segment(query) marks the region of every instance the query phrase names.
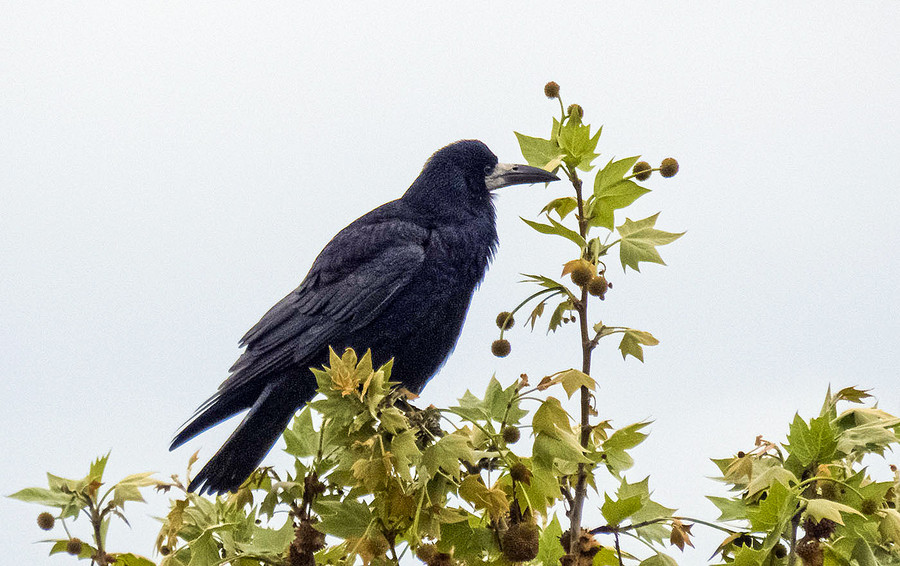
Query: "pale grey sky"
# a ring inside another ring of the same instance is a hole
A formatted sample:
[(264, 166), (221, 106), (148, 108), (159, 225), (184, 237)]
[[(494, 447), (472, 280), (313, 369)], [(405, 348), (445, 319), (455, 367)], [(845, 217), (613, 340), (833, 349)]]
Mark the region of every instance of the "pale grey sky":
[[(614, 288), (603, 305), (602, 320), (650, 330), (662, 341), (640, 362), (622, 361), (613, 343), (602, 345), (596, 357), (600, 412), (620, 425), (652, 417), (652, 435), (637, 452), (633, 480), (649, 474), (658, 501), (704, 519), (717, 513), (701, 496), (719, 490), (709, 459), (750, 447), (757, 433), (782, 441), (792, 414), (817, 412), (827, 385), (872, 387), (886, 411), (899, 413), (900, 294), (898, 151), (900, 132), (900, 1), (877, 2), (521, 3), (270, 3), (0, 2), (0, 321), (3, 452), (0, 494), (44, 483), (44, 472), (81, 477), (91, 459), (112, 449), (108, 479), (139, 471), (180, 472), (193, 449), (207, 459), (232, 429), (226, 424), (171, 455), (166, 448), (173, 432), (217, 386), (238, 354), (237, 339), (276, 301), (298, 284), (321, 247), (347, 222), (404, 192), (432, 151), (458, 138), (482, 138), (503, 161), (521, 161), (513, 131), (545, 136), (556, 107), (541, 94), (546, 80), (559, 81), (565, 101), (583, 104), (588, 122), (605, 127), (598, 149), (607, 157), (643, 154), (652, 162), (675, 155), (682, 171), (670, 181), (654, 177), (632, 218), (662, 211), (658, 228), (689, 233), (661, 251), (669, 266), (648, 265), (641, 274), (609, 269)], [(579, 364), (571, 327), (550, 338), (518, 329), (511, 335), (513, 354), (502, 361), (490, 356), (495, 314), (529, 292), (518, 272), (558, 273), (567, 248), (533, 232), (522, 223), (564, 186), (508, 188), (498, 200), (501, 249), (474, 303), (455, 354), (426, 390), (423, 402), (450, 403), (468, 388), (481, 392), (492, 372), (507, 383), (524, 371), (535, 377)], [(2, 546), (23, 563), (65, 563), (69, 557), (48, 558), (34, 521), (39, 507), (1, 499)], [(135, 530), (113, 529), (110, 548), (151, 554), (162, 497), (130, 510)], [(703, 564), (719, 540), (713, 534), (681, 558), (683, 564)], [(284, 462), (276, 450), (267, 462)]]

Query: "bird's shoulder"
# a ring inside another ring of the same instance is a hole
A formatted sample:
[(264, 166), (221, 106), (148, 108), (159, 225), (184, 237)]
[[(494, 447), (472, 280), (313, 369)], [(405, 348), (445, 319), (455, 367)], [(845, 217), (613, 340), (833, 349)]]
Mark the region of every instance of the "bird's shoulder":
[(432, 226), (418, 216), (401, 200), (395, 200), (380, 206), (359, 218), (337, 233), (325, 247), (313, 263), (310, 275), (321, 271), (355, 269), (359, 264), (375, 260), (383, 254), (403, 253), (403, 250), (412, 250), (426, 247), (431, 235)]
[[(430, 237), (430, 228), (410, 214), (402, 203), (392, 201), (359, 218), (335, 235), (320, 253), (300, 285), (269, 310), (262, 318), (241, 340), (242, 345), (259, 341), (267, 335), (280, 341), (290, 334), (301, 333), (319, 324), (317, 317), (329, 322), (360, 316), (360, 309), (376, 314), (396, 292), (402, 289), (415, 274), (424, 260)], [(287, 322), (292, 329), (284, 328)]]

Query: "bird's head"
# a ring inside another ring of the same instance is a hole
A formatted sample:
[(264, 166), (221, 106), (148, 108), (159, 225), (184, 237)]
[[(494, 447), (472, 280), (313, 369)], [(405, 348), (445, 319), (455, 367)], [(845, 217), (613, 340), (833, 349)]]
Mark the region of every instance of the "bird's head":
[(558, 180), (557, 176), (545, 170), (525, 165), (499, 163), (498, 159), (484, 143), (478, 140), (462, 140), (448, 145), (434, 153), (426, 163), (422, 171), (403, 198), (413, 202), (419, 206), (446, 211), (461, 209), (476, 211), (484, 207), (490, 207), (490, 192), (502, 187), (519, 184), (528, 184)]

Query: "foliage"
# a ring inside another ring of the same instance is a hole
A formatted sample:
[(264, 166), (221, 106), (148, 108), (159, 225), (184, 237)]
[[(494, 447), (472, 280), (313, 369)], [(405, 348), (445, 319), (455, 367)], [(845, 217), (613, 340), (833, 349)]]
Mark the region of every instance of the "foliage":
[[(806, 564), (896, 564), (900, 559), (900, 513), (896, 510), (900, 499), (900, 476), (892, 465), (893, 481), (874, 481), (862, 462), (881, 455), (899, 441), (900, 419), (874, 407), (857, 406), (870, 395), (865, 391), (849, 386), (835, 394), (829, 390), (819, 415), (809, 420), (796, 416), (790, 425), (786, 444), (778, 445), (758, 437), (752, 450), (738, 453), (735, 457), (713, 460), (722, 474), (721, 479), (737, 494), (729, 498), (709, 497), (721, 512), (719, 521), (739, 524), (718, 547), (717, 553), (724, 561), (739, 564), (794, 564), (797, 556)], [(838, 403), (857, 404), (838, 413)]]
[[(545, 314), (548, 333), (567, 323), (578, 324), (582, 363), (533, 381), (526, 374), (506, 385), (492, 376), (483, 392), (466, 391), (454, 407), (416, 409), (414, 397), (391, 383), (391, 364), (374, 368), (370, 352), (331, 352), (327, 366), (313, 369), (320, 396), (297, 414), (284, 435), (287, 452), (295, 458), (293, 469), (283, 472), (261, 467), (232, 495), (210, 499), (187, 491), (194, 454), (184, 479), (158, 480), (148, 473), (132, 475), (105, 489), (102, 475), (108, 457), (100, 458), (81, 481), (48, 475), (49, 487), (24, 489), (11, 497), (53, 508), (56, 515), (41, 513), (39, 527), (52, 531), (58, 521), (66, 536), (50, 540), (52, 553), (67, 552), (100, 565), (153, 566), (148, 557), (107, 551), (106, 530), (112, 518), (122, 519), (125, 501), (142, 501), (141, 490), (152, 486), (173, 495), (156, 541), (159, 566), (238, 565), (387, 564), (417, 558), (428, 565), (532, 563), (544, 566), (671, 565), (673, 548), (692, 546), (692, 529), (696, 524), (721, 531), (726, 536), (711, 560), (740, 565), (862, 565), (900, 562), (900, 476), (886, 483), (870, 479), (863, 465), (899, 441), (900, 420), (877, 408), (862, 405), (869, 393), (852, 387), (828, 395), (819, 416), (808, 420), (796, 416), (782, 445), (758, 439), (751, 450), (715, 462), (733, 497), (709, 497), (722, 513), (716, 521), (684, 517), (652, 498), (649, 478), (627, 477), (634, 461), (630, 451), (647, 438), (647, 421), (615, 428), (598, 414), (592, 395), (598, 385), (591, 371), (591, 355), (602, 339), (617, 335), (620, 354), (643, 361), (644, 347), (659, 344), (650, 332), (593, 321), (590, 310), (611, 291), (605, 260), (616, 251), (623, 270), (664, 263), (658, 249), (683, 235), (656, 228), (659, 212), (641, 220), (621, 219), (621, 211), (651, 191), (641, 184), (657, 169), (636, 157), (608, 159), (603, 167), (595, 164), (601, 131), (583, 122), (584, 111), (579, 105), (564, 106), (555, 82), (544, 90), (561, 108), (546, 139), (516, 133), (525, 159), (532, 165), (564, 173), (572, 192), (552, 197), (536, 219), (522, 219), (538, 233), (563, 238), (573, 245), (558, 278), (542, 274), (524, 275), (535, 292), (497, 318), (500, 337), (492, 346), (497, 355), (507, 355), (516, 312), (528, 308), (524, 323), (533, 329)], [(582, 525), (582, 512), (590, 487), (605, 524)], [(81, 515), (88, 517), (91, 544), (74, 537), (68, 523)], [(569, 415), (562, 396), (578, 399), (580, 414)], [(663, 177), (675, 174), (678, 164), (668, 157)], [(579, 174), (596, 172), (587, 189)], [(838, 412), (839, 403), (854, 406)]]

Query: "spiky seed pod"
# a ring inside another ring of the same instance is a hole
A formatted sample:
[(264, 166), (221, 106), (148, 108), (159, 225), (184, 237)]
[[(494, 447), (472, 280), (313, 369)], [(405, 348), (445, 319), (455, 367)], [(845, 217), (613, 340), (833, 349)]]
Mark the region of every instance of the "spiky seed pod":
[(660, 174), (664, 177), (668, 178), (673, 176), (677, 173), (679, 169), (679, 165), (676, 159), (672, 158), (665, 158), (662, 162), (660, 168)]
[(579, 286), (582, 287), (586, 285), (590, 282), (594, 275), (593, 271), (586, 262), (582, 262), (573, 269), (571, 273), (571, 278), (574, 283)]
[(811, 517), (807, 516), (803, 524), (803, 528), (807, 536), (816, 539), (826, 539), (831, 537), (836, 527), (836, 523), (830, 519), (824, 518), (817, 522)]
[(828, 481), (819, 481), (819, 489), (823, 498), (825, 499), (834, 500), (838, 497), (838, 491), (837, 486), (834, 482)]
[(567, 109), (567, 114), (571, 117), (580, 120), (583, 118), (583, 108), (578, 104), (570, 104)]
[(644, 161), (639, 161), (634, 165), (633, 169), (633, 173), (639, 181), (643, 181), (647, 179), (651, 176), (652, 172), (652, 167), (648, 162)]
[(515, 322), (514, 318), (511, 313), (507, 311), (503, 311), (498, 314), (496, 320), (496, 325), (502, 330), (508, 330), (513, 327)]
[(415, 549), (415, 555), (421, 560), (427, 564), (436, 553), (437, 551), (435, 545), (431, 544), (424, 544)]
[(525, 465), (519, 462), (510, 467), (510, 474), (513, 480), (529, 485), (532, 477), (532, 473)]
[(594, 296), (599, 297), (602, 301), (605, 297), (605, 293), (609, 290), (609, 285), (604, 275), (599, 275), (592, 278), (589, 282), (587, 286), (588, 293)]
[(38, 515), (37, 519), (37, 523), (39, 527), (43, 530), (48, 531), (54, 527), (55, 523), (55, 517), (51, 514), (47, 512), (43, 512)]
[(505, 426), (501, 432), (504, 442), (508, 444), (513, 444), (519, 441), (521, 437), (520, 431), (517, 427), (513, 426)]
[(303, 520), (295, 530), (295, 538), (292, 543), (301, 553), (313, 553), (325, 547), (325, 535), (313, 527), (311, 523)]
[(318, 480), (318, 476), (314, 473), (306, 476), (304, 479), (304, 489), (306, 493), (312, 496), (320, 495), (326, 491), (326, 485)]
[(549, 81), (544, 87), (544, 93), (546, 97), (552, 99), (559, 97), (560, 88), (558, 84), (553, 81)]
[(425, 544), (418, 547), (415, 552), (417, 557), (428, 566), (450, 566), (454, 563), (450, 554), (438, 552), (434, 544)]
[(81, 540), (77, 538), (73, 538), (67, 541), (66, 548), (66, 552), (72, 555), (78, 555), (82, 552), (83, 544)]
[(538, 555), (540, 531), (536, 524), (529, 522), (524, 522), (511, 525), (502, 537), (501, 544), (503, 555), (509, 560), (515, 562), (523, 562), (532, 560)]
[(165, 545), (163, 545), (160, 549), (159, 551), (162, 556), (167, 556), (171, 554), (171, 550), (169, 546)]
[(780, 559), (784, 558), (787, 554), (787, 548), (782, 544), (777, 544), (773, 550), (773, 553), (776, 559)]
[(823, 551), (818, 540), (814, 539), (802, 538), (797, 544), (795, 548), (796, 553), (802, 560), (804, 566), (822, 566), (824, 561)]
[(873, 499), (866, 499), (862, 501), (861, 510), (865, 515), (869, 515), (874, 514), (880, 507), (880, 503)]
[(506, 357), (511, 351), (511, 346), (508, 340), (504, 339), (498, 339), (493, 342), (491, 346), (491, 352), (497, 357)]

